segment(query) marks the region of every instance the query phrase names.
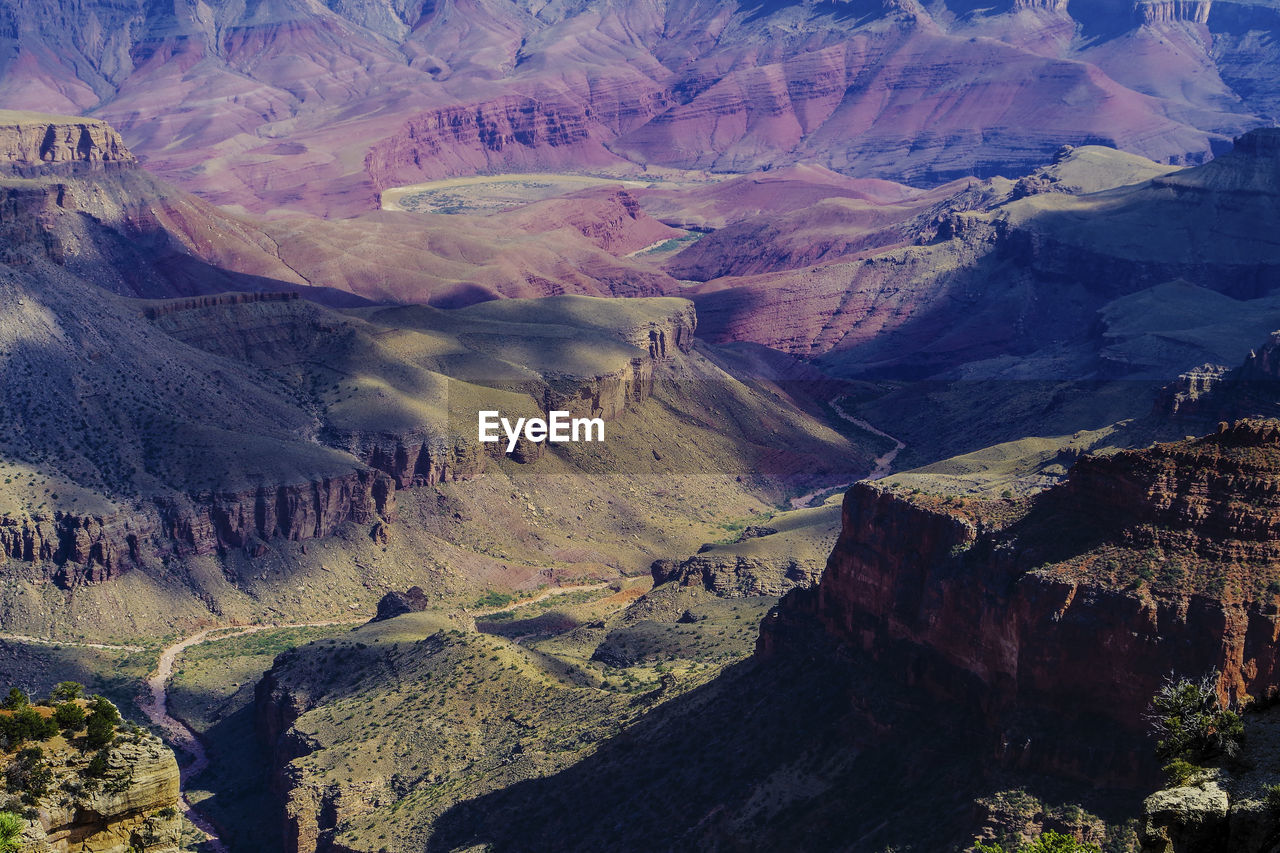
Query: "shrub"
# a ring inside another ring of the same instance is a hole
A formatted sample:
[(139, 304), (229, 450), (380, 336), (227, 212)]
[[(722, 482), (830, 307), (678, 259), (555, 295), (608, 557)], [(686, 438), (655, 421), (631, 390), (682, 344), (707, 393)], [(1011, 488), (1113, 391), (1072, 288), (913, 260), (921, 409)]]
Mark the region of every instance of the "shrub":
[(29, 698), (22, 690), (16, 687), (11, 687), (6, 697), (0, 705), (3, 709), (16, 711), (25, 707), (29, 704)]
[(24, 794), (24, 801), (30, 803), (46, 794), (52, 781), (52, 772), (44, 765), (43, 752), (39, 747), (30, 747), (19, 752), (6, 770), (5, 777), (6, 785), (11, 792)]
[(91, 712), (96, 715), (101, 715), (109, 721), (113, 726), (119, 724), (121, 720), (118, 710), (109, 700), (102, 696), (96, 696), (91, 705)]
[(110, 744), (114, 737), (115, 731), (115, 725), (107, 715), (95, 712), (89, 716), (86, 725), (86, 749), (100, 749)]
[(11, 811), (0, 811), (0, 853), (17, 853), (21, 848), (21, 836), (25, 828), (25, 824), (21, 816)]
[(1102, 853), (1101, 848), (1094, 844), (1080, 841), (1072, 836), (1046, 829), (1036, 840), (1018, 845), (1011, 843), (987, 843), (980, 841), (975, 842), (974, 847), (975, 853)]
[(1181, 758), (1177, 758), (1165, 765), (1163, 769), (1167, 776), (1170, 785), (1177, 786), (1186, 785), (1202, 768)]
[(12, 714), (0, 718), (0, 739), (12, 747), (27, 741), (47, 740), (57, 734), (58, 726), (54, 720), (43, 716), (30, 706), (21, 708)]
[(99, 778), (105, 775), (108, 769), (108, 750), (102, 748), (94, 756), (89, 763), (86, 769), (87, 774), (92, 777)]
[(1273, 812), (1280, 813), (1280, 783), (1267, 786), (1265, 790), (1265, 796), (1264, 800), (1267, 807)]
[(1023, 847), (1019, 853), (1101, 853), (1101, 849), (1096, 845), (1079, 841), (1071, 836), (1049, 830), (1044, 833), (1035, 841), (1028, 845)]
[(80, 705), (72, 701), (66, 701), (56, 706), (53, 717), (59, 728), (70, 733), (76, 732), (85, 726), (86, 718), (86, 713)]
[(1153, 733), (1157, 738), (1156, 755), (1164, 760), (1185, 759), (1196, 762), (1221, 756), (1232, 758), (1238, 755), (1244, 737), (1243, 722), (1238, 714), (1222, 705), (1216, 690), (1218, 674), (1215, 669), (1197, 681), (1169, 676), (1152, 700), (1148, 718)]

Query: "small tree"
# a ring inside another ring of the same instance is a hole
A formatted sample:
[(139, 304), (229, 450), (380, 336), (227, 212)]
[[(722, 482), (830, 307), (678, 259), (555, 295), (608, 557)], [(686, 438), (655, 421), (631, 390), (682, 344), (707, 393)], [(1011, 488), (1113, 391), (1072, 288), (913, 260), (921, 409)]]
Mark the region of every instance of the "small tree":
[(4, 701), (0, 705), (3, 709), (16, 711), (25, 707), (29, 704), (29, 698), (19, 687), (11, 687)]
[(9, 790), (16, 793), (22, 793), (24, 801), (30, 803), (47, 794), (52, 780), (52, 773), (45, 764), (43, 758), (43, 750), (39, 747), (30, 747), (20, 751), (5, 771), (5, 781)]
[(93, 713), (88, 717), (86, 725), (86, 737), (85, 744), (87, 749), (100, 749), (110, 744), (114, 737), (115, 726), (107, 716), (97, 713)]
[(66, 701), (56, 706), (53, 716), (59, 728), (71, 734), (77, 732), (84, 727), (87, 715), (83, 708), (74, 701)]
[(108, 767), (108, 752), (105, 748), (97, 752), (88, 764), (86, 771), (89, 776), (97, 778), (103, 776), (107, 773)]
[(119, 724), (121, 718), (117, 709), (109, 700), (102, 696), (96, 696), (91, 705), (91, 710), (94, 715), (100, 715), (107, 719), (113, 725)]
[(1198, 681), (1170, 676), (1153, 698), (1148, 716), (1152, 731), (1157, 738), (1156, 755), (1165, 760), (1183, 759), (1200, 761), (1221, 756), (1232, 758), (1238, 754), (1244, 737), (1243, 722), (1239, 715), (1222, 704), (1216, 689), (1219, 673), (1214, 669)]
[(63, 681), (58, 684), (51, 693), (54, 700), (71, 701), (78, 699), (83, 695), (83, 685), (77, 682), (71, 681)]

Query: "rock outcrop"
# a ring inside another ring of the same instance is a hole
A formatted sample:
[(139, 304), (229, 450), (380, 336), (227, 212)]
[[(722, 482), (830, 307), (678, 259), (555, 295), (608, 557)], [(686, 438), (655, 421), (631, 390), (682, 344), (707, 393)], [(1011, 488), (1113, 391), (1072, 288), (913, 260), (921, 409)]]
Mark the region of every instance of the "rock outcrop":
[(80, 582), (100, 582), (112, 578), (126, 566), (138, 563), (142, 538), (152, 527), (121, 514), (113, 517), (81, 516), (57, 511), (52, 516), (21, 514), (0, 516), (0, 556), (17, 561), (33, 564), (46, 579), (68, 588)]
[(22, 853), (180, 853), (182, 822), (179, 812), (180, 774), (174, 754), (159, 738), (140, 730), (121, 734), (101, 753), (106, 763), (102, 768), (89, 768), (96, 753), (86, 752), (58, 737), (41, 745), (41, 764), (49, 771), (51, 780), (46, 793), (35, 800), (22, 840)]
[(790, 593), (762, 629), (758, 654), (775, 657), (815, 625), (832, 641), (931, 698), (974, 710), (984, 722), (992, 764), (1122, 787), (1140, 787), (1153, 771), (1143, 717), (1151, 697), (1170, 670), (1197, 675), (1217, 668), (1224, 699), (1263, 695), (1280, 685), (1280, 620), (1273, 583), (1280, 546), (1280, 422), (1242, 422), (1206, 438), (1102, 457), (1086, 456), (1074, 465), (1067, 481), (1013, 513), (1008, 503), (959, 505), (898, 495), (874, 484), (858, 484), (845, 496), (842, 532), (818, 586)]
[(365, 168), (377, 189), (454, 175), (490, 171), (530, 171), (597, 166), (619, 162), (603, 145), (609, 137), (581, 105), (565, 101), (545, 101), (527, 97), (513, 96), (470, 106), (456, 106), (425, 113), (407, 121), (394, 135), (373, 145), (365, 159)]
[(1277, 391), (1280, 387), (1280, 332), (1273, 332), (1263, 344), (1250, 352), (1243, 364), (1233, 370), (1221, 365), (1207, 364), (1179, 376), (1177, 380), (1162, 389), (1154, 404), (1154, 412), (1161, 416), (1210, 420), (1233, 420), (1237, 418), (1271, 416), (1275, 414)]
[(210, 493), (158, 500), (160, 542), (172, 542), (178, 553), (212, 553), (220, 549), (254, 547), (255, 542), (276, 538), (297, 541), (330, 536), (344, 523), (368, 524), (380, 518), (392, 519), (395, 513), (394, 481), (380, 471), (356, 470), (349, 473), (322, 477), (302, 483), (262, 486), (238, 493)]
[(425, 611), (429, 605), (429, 599), (420, 587), (414, 586), (403, 592), (393, 591), (386, 594), (378, 603), (373, 621), (384, 621), (404, 614)]
[(77, 174), (87, 170), (110, 168), (136, 162), (119, 135), (107, 122), (96, 119), (76, 119), (0, 109), (0, 174), (22, 177)]
[(139, 505), (139, 510), (104, 518), (59, 512), (49, 516), (24, 514), (0, 516), (0, 557), (31, 565), (43, 579), (65, 587), (106, 581), (165, 552), (183, 555), (215, 553), (234, 548), (260, 555), (271, 538), (299, 541), (330, 536), (344, 523), (364, 524), (395, 517), (395, 485), (391, 478), (377, 470), (359, 470), (299, 483), (257, 487), (243, 492), (158, 496)]
[(734, 598), (758, 596), (781, 596), (795, 588), (812, 586), (822, 574), (823, 566), (815, 561), (792, 558), (779, 561), (735, 554), (720, 554), (712, 552), (692, 556), (682, 561), (658, 560), (650, 567), (656, 584), (674, 582), (684, 585), (700, 586), (721, 597)]
[(1280, 834), (1280, 809), (1276, 808), (1270, 792), (1280, 781), (1273, 757), (1280, 746), (1280, 713), (1270, 699), (1242, 714), (1245, 733), (1242, 750), (1237, 760), (1196, 770), (1183, 784), (1162, 789), (1147, 797), (1142, 807), (1140, 839), (1142, 853), (1264, 853), (1274, 849)]
[(1134, 4), (1138, 19), (1143, 24), (1159, 24), (1175, 22), (1189, 22), (1197, 24), (1207, 24), (1212, 6), (1212, 0), (1146, 0)]

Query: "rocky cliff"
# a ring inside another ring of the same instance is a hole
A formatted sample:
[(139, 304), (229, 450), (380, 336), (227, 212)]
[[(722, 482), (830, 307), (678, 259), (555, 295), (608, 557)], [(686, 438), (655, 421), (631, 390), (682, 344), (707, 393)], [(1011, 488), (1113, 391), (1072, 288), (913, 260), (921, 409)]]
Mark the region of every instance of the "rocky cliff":
[(0, 516), (0, 556), (31, 564), (47, 579), (66, 588), (82, 581), (98, 582), (110, 579), (127, 565), (136, 564), (139, 559), (140, 537), (148, 527), (122, 514), (113, 517), (81, 516), (58, 511), (50, 516), (23, 513)]
[(992, 764), (1129, 788), (1140, 786), (1152, 770), (1142, 714), (1168, 671), (1199, 675), (1216, 667), (1222, 674), (1219, 689), (1226, 698), (1262, 695), (1280, 684), (1276, 561), (1280, 536), (1274, 520), (1280, 485), (1280, 422), (1242, 422), (1206, 438), (1077, 461), (1067, 481), (1022, 507), (1011, 502), (965, 503), (899, 495), (881, 486), (860, 483), (845, 496), (842, 531), (821, 581), (813, 590), (791, 592), (763, 628), (758, 652), (767, 659), (787, 652), (789, 639), (818, 624), (826, 636), (926, 696), (979, 711)]
[[(44, 794), (33, 796), (29, 791), (21, 807), (8, 804), (28, 817), (20, 849), (24, 853), (180, 853), (182, 820), (179, 814), (180, 776), (174, 753), (155, 736), (137, 729), (119, 733), (113, 742), (101, 752), (86, 751), (59, 736), (41, 743), (37, 764), (50, 775)], [(24, 759), (0, 753), (0, 764), (10, 765)], [(90, 766), (99, 754), (103, 759), (101, 766)]]
[(1154, 404), (1154, 412), (1159, 416), (1206, 420), (1233, 420), (1240, 417), (1274, 416), (1277, 396), (1276, 391), (1280, 386), (1280, 332), (1273, 332), (1263, 344), (1250, 352), (1243, 363), (1234, 369), (1221, 365), (1207, 364), (1179, 376), (1177, 380), (1162, 389)]
[(109, 580), (126, 569), (140, 565), (159, 554), (210, 554), (237, 547), (255, 555), (262, 553), (265, 541), (278, 538), (295, 541), (332, 536), (343, 523), (365, 524), (395, 518), (395, 483), (387, 475), (375, 470), (358, 470), (297, 483), (260, 486), (240, 492), (216, 492), (162, 495), (138, 504), (135, 510), (105, 517), (56, 512), (51, 515), (19, 513), (0, 516), (0, 556), (29, 565), (38, 576), (66, 588)]
[(1212, 0), (1147, 0), (1147, 2), (1139, 2), (1135, 6), (1138, 19), (1144, 24), (1159, 24), (1173, 22), (1189, 22), (1199, 24), (1207, 24), (1212, 6)]
[(590, 116), (590, 110), (568, 101), (512, 96), (481, 104), (449, 107), (419, 115), (405, 123), (394, 135), (373, 145), (365, 159), (365, 167), (376, 189), (453, 175), (492, 171), (527, 171), (586, 168), (619, 162), (603, 145), (608, 136)]
[(0, 174), (24, 177), (77, 174), (90, 169), (102, 169), (135, 162), (134, 158), (117, 132), (104, 121), (95, 119), (71, 119), (60, 116), (46, 116), (36, 113), (0, 110)]

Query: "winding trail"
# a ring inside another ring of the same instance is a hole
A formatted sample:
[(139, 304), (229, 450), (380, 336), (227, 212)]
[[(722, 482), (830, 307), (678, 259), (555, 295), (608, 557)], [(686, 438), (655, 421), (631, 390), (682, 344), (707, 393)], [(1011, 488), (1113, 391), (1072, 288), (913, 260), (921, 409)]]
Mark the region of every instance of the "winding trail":
[(805, 508), (813, 499), (822, 494), (834, 490), (843, 490), (862, 480), (876, 480), (886, 476), (892, 472), (893, 464), (897, 457), (907, 446), (904, 442), (880, 430), (864, 420), (848, 414), (839, 404), (840, 396), (828, 401), (838, 416), (862, 430), (891, 441), (896, 445), (890, 450), (875, 459), (872, 471), (860, 480), (824, 487), (790, 500), (791, 509)]
[(607, 583), (602, 582), (596, 584), (559, 587), (552, 588), (532, 598), (519, 600), (498, 608), (475, 611), (468, 614), (474, 616), (486, 616), (515, 610), (522, 607), (538, 603), (554, 596), (562, 595), (577, 591), (590, 591), (602, 589), (608, 587)]
[(6, 633), (0, 633), (0, 641), (9, 641), (28, 644), (69, 647), (136, 652), (145, 651), (145, 647), (130, 645), (119, 645), (58, 640), (37, 637), (26, 635)]
[(146, 701), (139, 703), (147, 718), (161, 730), (169, 743), (182, 749), (192, 756), (192, 761), (180, 768), (181, 782), (180, 805), (188, 820), (205, 834), (210, 849), (214, 853), (228, 853), (226, 846), (222, 843), (211, 820), (192, 803), (187, 794), (188, 782), (203, 772), (209, 765), (208, 755), (201, 740), (194, 730), (168, 712), (168, 686), (178, 657), (190, 647), (207, 642), (213, 642), (263, 631), (296, 628), (331, 626), (364, 623), (367, 617), (354, 620), (330, 620), (305, 623), (267, 624), (244, 626), (227, 625), (208, 628), (185, 638), (163, 649), (155, 671), (146, 681), (150, 694)]

